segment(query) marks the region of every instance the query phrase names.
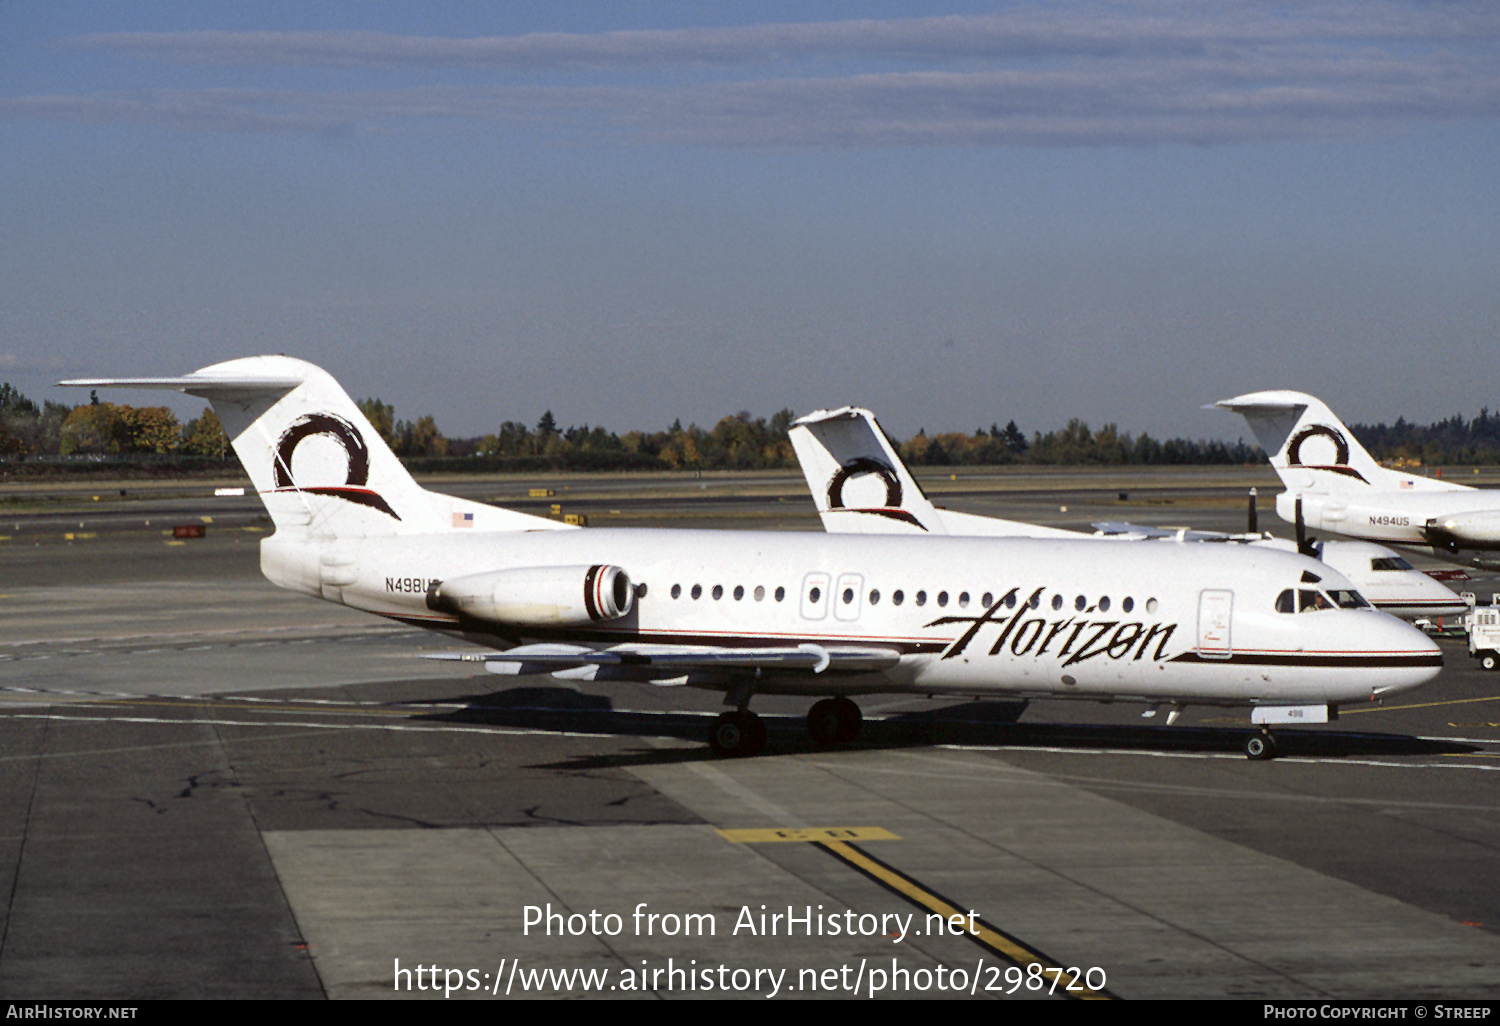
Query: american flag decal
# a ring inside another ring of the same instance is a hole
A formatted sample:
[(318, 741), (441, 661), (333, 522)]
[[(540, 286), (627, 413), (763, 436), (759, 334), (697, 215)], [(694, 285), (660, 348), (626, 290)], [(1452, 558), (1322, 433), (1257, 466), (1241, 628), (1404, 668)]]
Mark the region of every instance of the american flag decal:
[(452, 526), (455, 528), (472, 528), (474, 521), (474, 515), (471, 513), (452, 513)]

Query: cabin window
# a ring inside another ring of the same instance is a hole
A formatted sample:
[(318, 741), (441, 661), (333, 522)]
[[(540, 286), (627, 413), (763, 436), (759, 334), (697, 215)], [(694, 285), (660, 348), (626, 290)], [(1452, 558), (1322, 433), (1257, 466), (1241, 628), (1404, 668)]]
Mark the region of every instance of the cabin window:
[(946, 591), (943, 591), (938, 594), (936, 601), (939, 607), (944, 607), (948, 604), (949, 596)]
[(821, 620), (827, 615), (830, 597), (838, 593), (830, 587), (830, 575), (824, 572), (817, 571), (806, 574), (802, 584), (801, 615), (806, 619)]
[(926, 594), (925, 590), (919, 590), (916, 594), (914, 599), (915, 603), (918, 607), (925, 605), (926, 599)]
[(842, 594), (842, 602), (847, 605), (853, 602), (854, 596), (854, 590), (851, 588), (845, 588)]
[(715, 585), (712, 590), (712, 598), (716, 601), (722, 598), (724, 591), (723, 587), (720, 585)]
[(763, 601), (765, 594), (765, 590), (764, 586), (756, 586), (753, 595), (755, 601), (758, 602)]
[(1157, 612), (1158, 606), (1158, 601), (1154, 598), (1149, 598), (1146, 603), (1146, 613), (1153, 615)]
[(672, 598), (675, 599), (679, 599), (682, 591), (680, 584), (674, 584), (671, 589), (670, 593)]
[(647, 584), (643, 582), (636, 586), (635, 593), (638, 600), (646, 596), (648, 589)]
[(692, 586), (690, 594), (693, 600), (698, 600), (702, 594), (702, 589), (701, 585), (696, 584)]
[(779, 603), (783, 601), (785, 596), (785, 588), (778, 586), (775, 591), (774, 596), (774, 600)]
[(1039, 608), (1041, 602), (1039, 593), (1034, 593), (1028, 601), (1029, 608), (1035, 609)]
[(993, 605), (993, 598), (992, 593), (986, 592), (982, 597), (982, 604), (987, 609)]
[(1122, 611), (1128, 614), (1133, 610), (1134, 606), (1133, 598), (1127, 596), (1122, 603)]
[(958, 598), (958, 605), (962, 608), (966, 608), (970, 601), (970, 595), (966, 592), (961, 592)]
[(1413, 569), (1412, 565), (1402, 557), (1381, 557), (1371, 559), (1371, 571), (1405, 571)]
[(1004, 603), (1007, 609), (1012, 608), (1016, 605), (1016, 595), (1014, 591), (1012, 591), (1005, 596)]
[(1061, 595), (1058, 594), (1053, 596), (1051, 604), (1053, 611), (1061, 610), (1064, 601)]
[(1076, 611), (1083, 611), (1087, 605), (1087, 601), (1085, 597), (1080, 595), (1075, 598), (1074, 606)]
[(872, 589), (869, 595), (869, 601), (871, 605), (878, 604), (880, 597), (880, 590)]
[(899, 606), (903, 604), (904, 600), (904, 592), (899, 589), (892, 594), (892, 601), (894, 605)]
[(744, 595), (744, 586), (736, 586), (733, 592), (733, 597), (735, 601), (741, 601)]
[(1103, 596), (1099, 601), (1098, 606), (1098, 611), (1102, 613), (1108, 611), (1111, 604), (1110, 600), (1107, 596)]

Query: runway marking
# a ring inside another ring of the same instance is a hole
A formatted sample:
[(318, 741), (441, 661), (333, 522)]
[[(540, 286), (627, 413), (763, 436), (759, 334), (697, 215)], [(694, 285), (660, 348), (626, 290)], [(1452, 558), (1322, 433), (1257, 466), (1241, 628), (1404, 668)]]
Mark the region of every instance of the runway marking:
[[(481, 727), (380, 724), (333, 724), (312, 722), (184, 719), (152, 717), (102, 716), (82, 716), (47, 713), (6, 713), (0, 719), (39, 719), (56, 723), (79, 722), (130, 723), (185, 726), (268, 727), (295, 728), (306, 730), (365, 730), (428, 733), (471, 733), (495, 735), (544, 735), (587, 738), (609, 738), (615, 735), (572, 731), (555, 731), (521, 728), (485, 728)], [(58, 758), (83, 756), (93, 754), (88, 752), (65, 752), (46, 756), (30, 755), (0, 756), (0, 762), (13, 762), (42, 757)], [(218, 744), (206, 740), (204, 744)]]
[(1041, 975), (1062, 988), (1061, 996), (1085, 1000), (1111, 1000), (1116, 996), (1105, 990), (1093, 991), (1082, 985), (1083, 978), (1057, 966), (1047, 965), (1055, 960), (1031, 948), (970, 910), (966, 911), (896, 868), (855, 846), (851, 840), (901, 840), (898, 836), (880, 827), (718, 829), (717, 833), (734, 843), (766, 843), (799, 842), (812, 844), (898, 896), (926, 911), (940, 915), (982, 949), (1021, 966), (1037, 964)]
[(881, 827), (832, 827), (828, 828), (804, 828), (718, 829), (719, 834), (734, 843), (810, 842), (841, 840), (847, 841), (864, 840), (901, 840), (898, 836)]
[[(946, 769), (921, 770), (903, 766), (889, 767), (863, 766), (861, 772), (904, 776), (929, 776), (942, 780), (962, 779), (984, 781), (1000, 778), (1028, 780), (1034, 786), (1053, 786), (1061, 788), (1077, 785), (1110, 789), (1186, 795), (1199, 795), (1216, 799), (1253, 799), (1274, 801), (1279, 803), (1294, 802), (1422, 809), (1445, 809), (1493, 812), (1498, 806), (1466, 803), (1435, 803), (1372, 798), (1329, 797), (1274, 791), (1260, 791), (1127, 781), (1076, 774), (1048, 772), (1045, 780), (1034, 779), (1036, 772), (1004, 764), (995, 765), (990, 773), (973, 773), (975, 766), (972, 762), (919, 753), (897, 753), (904, 759), (943, 767), (952, 766), (969, 772), (956, 773)], [(845, 772), (846, 768), (840, 764), (809, 762), (812, 766), (834, 772)], [(1377, 766), (1406, 768), (1402, 764), (1372, 763)], [(1192, 757), (1174, 753), (1161, 753), (1168, 757)], [(980, 750), (973, 748), (951, 749), (967, 752)], [(1061, 753), (1071, 753), (1073, 749), (1053, 749)], [(1242, 760), (1243, 756), (1216, 756)], [(1142, 754), (1123, 751), (1108, 754)], [(1418, 768), (1472, 768), (1474, 767), (1439, 767)]]
[(1340, 706), (1339, 716), (1354, 714), (1417, 709), (1486, 702), (1500, 701), (1500, 696), (1487, 696), (1476, 698), (1451, 700), (1427, 703), (1423, 703), (1395, 706), (1383, 706), (1376, 708), (1361, 707), (1355, 708), (1347, 708)]
[[(256, 712), (304, 713), (324, 715), (385, 715), (411, 717), (435, 708), (464, 709), (464, 705), (399, 707), (352, 707), (345, 709), (334, 707), (306, 707), (294, 701), (283, 700), (277, 705), (260, 705), (255, 708)], [(154, 696), (149, 698), (129, 698), (117, 700), (82, 701), (70, 704), (72, 708), (109, 707), (136, 708), (146, 706), (175, 707), (194, 710), (203, 709), (232, 709), (237, 707), (232, 699), (212, 700), (166, 696)]]
[(1051, 963), (1058, 961), (1032, 948), (970, 911), (966, 911), (922, 885), (914, 879), (850, 843), (843, 841), (812, 841), (814, 845), (858, 871), (873, 881), (922, 909), (941, 915), (951, 924), (963, 923), (964, 934), (979, 947), (1021, 966), (1039, 965), (1040, 974), (1062, 987), (1062, 996), (1084, 1000), (1110, 1000), (1116, 997), (1107, 990), (1092, 991), (1082, 985), (1083, 978)]

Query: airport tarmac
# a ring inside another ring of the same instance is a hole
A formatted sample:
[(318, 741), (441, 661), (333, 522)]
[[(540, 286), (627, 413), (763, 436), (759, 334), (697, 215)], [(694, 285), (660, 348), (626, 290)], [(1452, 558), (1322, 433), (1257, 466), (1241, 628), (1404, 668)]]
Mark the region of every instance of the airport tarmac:
[[(861, 741), (840, 751), (814, 749), (802, 725), (808, 699), (757, 699), (771, 731), (766, 753), (748, 760), (715, 760), (702, 739), (720, 696), (683, 689), (503, 678), (416, 657), (453, 648), (446, 639), (274, 589), (258, 575), (256, 543), (266, 530), (250, 501), (188, 495), (19, 513), (0, 526), (0, 821), (0, 998), (129, 1000), (171, 997), (823, 996), (994, 997), (1206, 998), (1495, 1000), (1500, 990), (1500, 675), (1481, 673), (1453, 640), (1439, 680), (1389, 705), (1348, 711), (1330, 726), (1282, 731), (1282, 759), (1258, 764), (1240, 754), (1247, 713), (1192, 707), (1169, 729), (1136, 706), (1033, 702), (1018, 719), (1005, 703), (870, 697)], [(1259, 484), (1262, 526), (1287, 533), (1271, 512), (1272, 473), (1236, 468), (1201, 476), (1082, 472), (923, 480), (934, 501), (968, 511), (1082, 527), (1094, 518), (1241, 530), (1246, 481)], [(495, 499), (550, 485), (594, 523), (818, 529), (798, 477), (465, 481), (453, 491)], [(181, 541), (160, 532), (207, 517), (205, 538)], [(1034, 962), (1071, 971), (1060, 979), (1021, 968)], [(953, 933), (972, 914), (980, 937)]]

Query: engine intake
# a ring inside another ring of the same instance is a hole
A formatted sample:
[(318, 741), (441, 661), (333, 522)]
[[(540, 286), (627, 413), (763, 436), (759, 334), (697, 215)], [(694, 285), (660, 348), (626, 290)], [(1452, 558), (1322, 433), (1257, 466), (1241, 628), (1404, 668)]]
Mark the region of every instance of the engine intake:
[(635, 589), (624, 569), (602, 564), (583, 566), (517, 568), (464, 576), (436, 583), (427, 591), (426, 604), (430, 610), (493, 623), (517, 626), (581, 626), (624, 617), (633, 610)]

